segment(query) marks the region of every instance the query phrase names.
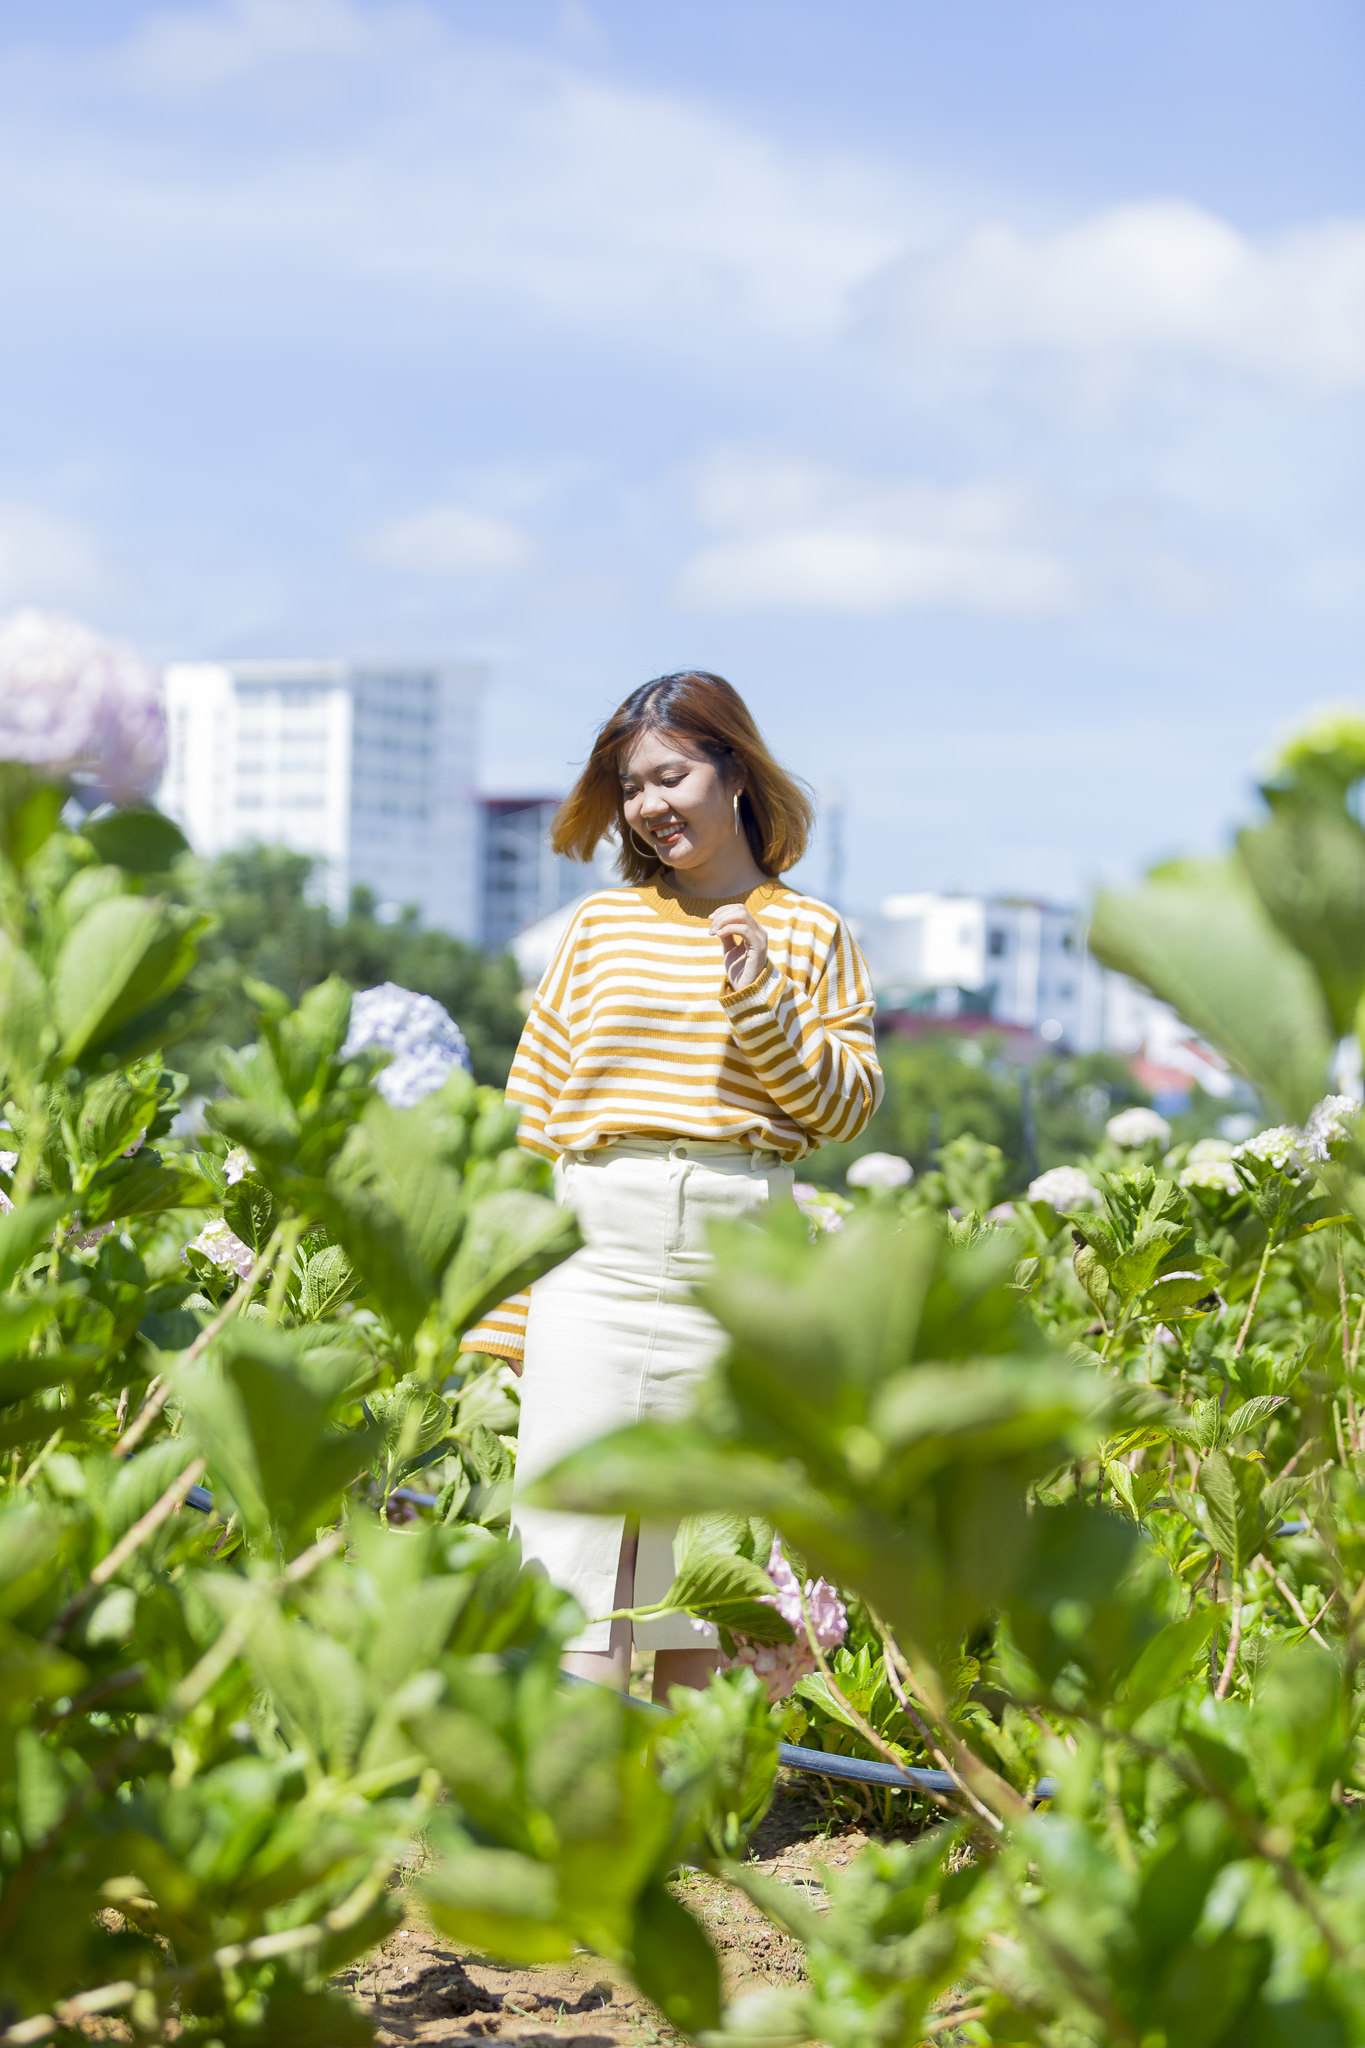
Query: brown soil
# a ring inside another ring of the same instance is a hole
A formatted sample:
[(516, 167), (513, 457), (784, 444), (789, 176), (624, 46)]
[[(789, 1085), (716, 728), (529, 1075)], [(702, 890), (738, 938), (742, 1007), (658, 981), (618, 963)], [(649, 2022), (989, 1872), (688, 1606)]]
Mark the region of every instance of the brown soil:
[[(526, 1967), (498, 1964), (431, 1931), (415, 1905), (404, 1926), (359, 1966), (340, 1974), (337, 1986), (349, 1990), (373, 2021), (378, 2048), (417, 2048), (417, 2044), (504, 2043), (522, 2048), (641, 2048), (678, 2039), (663, 2019), (619, 1971), (591, 1956), (556, 1964)], [(858, 1823), (832, 1821), (809, 1780), (783, 1773), (784, 1783), (750, 1847), (749, 1860), (755, 1869), (795, 1887), (815, 1903), (821, 1895), (821, 1867), (841, 1871), (858, 1856), (870, 1837)], [(720, 1956), (727, 1996), (765, 1984), (791, 1984), (803, 1976), (801, 1947), (778, 1930), (737, 1890), (695, 1871), (683, 1871), (677, 1881), (678, 1895), (702, 1922)]]

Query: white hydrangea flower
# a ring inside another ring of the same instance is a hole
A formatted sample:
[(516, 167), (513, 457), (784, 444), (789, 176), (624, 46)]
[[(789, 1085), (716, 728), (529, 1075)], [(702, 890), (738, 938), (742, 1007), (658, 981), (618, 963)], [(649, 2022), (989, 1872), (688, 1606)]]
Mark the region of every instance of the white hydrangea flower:
[(341, 1052), (348, 1058), (367, 1046), (380, 1046), (394, 1053), (393, 1061), (375, 1079), (378, 1090), (394, 1107), (409, 1108), (440, 1087), (455, 1067), (470, 1071), (471, 1063), (466, 1041), (457, 1024), (438, 1000), (388, 982), (353, 995), (349, 1033)]
[(845, 1175), (846, 1183), (849, 1187), (890, 1189), (908, 1185), (914, 1177), (914, 1169), (907, 1158), (884, 1152), (871, 1152), (855, 1160), (849, 1167)]
[(1234, 1154), (1234, 1144), (1225, 1138), (1208, 1137), (1197, 1141), (1190, 1148), (1187, 1161), (1188, 1165), (1198, 1165), (1210, 1161), (1224, 1161), (1231, 1160)]
[(233, 1147), (226, 1155), (223, 1165), (224, 1181), (229, 1185), (235, 1185), (254, 1172), (254, 1164), (248, 1152), (242, 1147)]
[(1324, 1161), (1330, 1157), (1332, 1145), (1346, 1142), (1352, 1134), (1352, 1120), (1360, 1114), (1362, 1104), (1353, 1098), (1345, 1095), (1329, 1095), (1316, 1104), (1306, 1120), (1303, 1137), (1308, 1154), (1313, 1160)]
[(1230, 1158), (1206, 1158), (1198, 1161), (1192, 1158), (1178, 1176), (1179, 1186), (1197, 1191), (1220, 1192), (1233, 1195), (1243, 1192), (1243, 1187)]
[(236, 1272), (243, 1280), (249, 1275), (256, 1261), (256, 1254), (234, 1233), (223, 1219), (217, 1219), (207, 1225), (186, 1248), (186, 1252), (194, 1249), (222, 1270)]
[(106, 639), (73, 620), (27, 608), (0, 622), (0, 759), (22, 762), (57, 775), (78, 774), (94, 796), (128, 802), (146, 798), (160, 780), (166, 758), (166, 728), (157, 672), (128, 647)]
[(1099, 1192), (1081, 1169), (1071, 1166), (1061, 1166), (1047, 1170), (1032, 1181), (1027, 1191), (1029, 1199), (1045, 1203), (1061, 1214), (1098, 1207), (1101, 1199)]
[(1110, 1118), (1105, 1126), (1105, 1135), (1116, 1145), (1125, 1149), (1136, 1149), (1151, 1144), (1167, 1147), (1171, 1136), (1171, 1127), (1167, 1120), (1152, 1109), (1143, 1107), (1130, 1107)]
[(795, 1182), (792, 1189), (793, 1198), (815, 1233), (836, 1233), (844, 1230), (844, 1216), (827, 1202), (824, 1191), (809, 1183)]
[(1303, 1133), (1295, 1127), (1282, 1125), (1264, 1129), (1235, 1149), (1233, 1158), (1249, 1157), (1292, 1175), (1305, 1172), (1308, 1164)]

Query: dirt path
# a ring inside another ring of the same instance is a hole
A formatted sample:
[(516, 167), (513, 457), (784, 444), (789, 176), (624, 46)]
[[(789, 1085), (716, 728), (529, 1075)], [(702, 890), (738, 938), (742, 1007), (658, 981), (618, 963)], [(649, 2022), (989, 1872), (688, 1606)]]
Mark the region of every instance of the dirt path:
[[(415, 2048), (419, 2045), (496, 2041), (525, 2048), (641, 2048), (679, 2038), (622, 1974), (590, 1956), (564, 1963), (530, 1967), (497, 1964), (432, 1932), (415, 1906), (405, 1925), (358, 1967), (341, 1974), (337, 1984), (350, 1992), (373, 2021), (378, 2048)], [(695, 1872), (682, 1872), (678, 1893), (705, 1926), (720, 1956), (727, 1995), (763, 1984), (791, 1984), (803, 1976), (801, 1949), (731, 1888)], [(808, 1782), (791, 1775), (753, 1841), (749, 1858), (757, 1870), (807, 1890), (817, 1884), (819, 1866), (842, 1869), (860, 1853), (870, 1837), (856, 1823), (827, 1825)]]

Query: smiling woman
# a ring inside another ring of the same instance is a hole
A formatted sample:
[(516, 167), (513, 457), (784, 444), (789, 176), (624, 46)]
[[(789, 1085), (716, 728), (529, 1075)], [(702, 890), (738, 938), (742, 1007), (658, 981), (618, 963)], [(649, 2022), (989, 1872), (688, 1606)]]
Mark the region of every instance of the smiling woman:
[[(526, 1553), (576, 1596), (589, 1619), (568, 1662), (579, 1674), (622, 1685), (628, 1672), (633, 1625), (612, 1614), (660, 1601), (673, 1577), (673, 1527), (551, 1512), (526, 1505), (528, 1484), (577, 1447), (628, 1423), (682, 1416), (719, 1350), (719, 1331), (693, 1295), (708, 1270), (710, 1224), (755, 1219), (774, 1201), (791, 1199), (792, 1163), (826, 1140), (847, 1140), (862, 1130), (881, 1096), (867, 967), (835, 911), (786, 887), (780, 869), (802, 855), (813, 814), (806, 793), (772, 758), (740, 697), (720, 676), (688, 671), (643, 685), (602, 727), (587, 765), (555, 821), (555, 849), (586, 859), (607, 832), (619, 834), (623, 887), (587, 896), (537, 992), (509, 1079), (508, 1096), (523, 1105), (520, 1144), (555, 1160), (560, 1197), (576, 1210), (584, 1248), (465, 1338), (466, 1349), (524, 1360), (515, 1521)], [(676, 1613), (635, 1624), (634, 1644), (655, 1652), (655, 1697), (674, 1684), (704, 1684), (715, 1662), (716, 1633)]]

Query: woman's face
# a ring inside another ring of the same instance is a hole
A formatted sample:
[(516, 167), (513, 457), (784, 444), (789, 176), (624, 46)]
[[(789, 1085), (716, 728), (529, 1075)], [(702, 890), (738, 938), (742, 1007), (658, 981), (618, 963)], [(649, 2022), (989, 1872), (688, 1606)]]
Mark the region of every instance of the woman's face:
[(694, 753), (668, 732), (649, 731), (639, 737), (623, 762), (621, 777), (624, 816), (628, 827), (654, 848), (665, 865), (683, 871), (707, 865), (734, 836), (733, 788), (711, 761)]

